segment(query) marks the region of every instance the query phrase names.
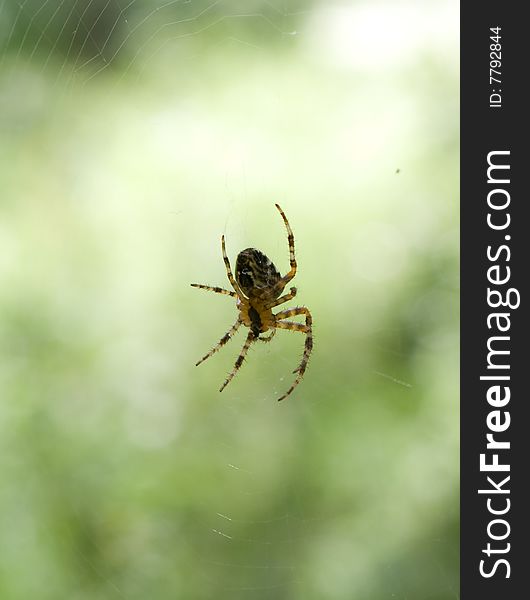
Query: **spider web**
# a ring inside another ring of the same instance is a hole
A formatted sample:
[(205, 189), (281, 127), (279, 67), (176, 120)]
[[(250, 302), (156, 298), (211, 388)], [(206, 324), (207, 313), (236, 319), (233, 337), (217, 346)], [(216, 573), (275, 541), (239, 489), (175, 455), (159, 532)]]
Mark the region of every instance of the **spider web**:
[[(13, 340), (23, 340), (4, 362), (5, 397), (20, 393), (22, 407), (5, 407), (5, 453), (6, 458), (5, 537), (0, 570), (14, 574), (0, 583), (6, 597), (155, 598), (458, 598), (454, 525), (457, 422), (446, 373), (456, 377), (456, 321), (444, 306), (453, 304), (456, 218), (445, 206), (457, 183), (453, 141), (443, 124), (457, 113), (434, 100), (435, 79), (456, 86), (456, 3), (439, 0), (426, 6), (413, 2), (333, 4), (314, 1), (215, 0), (0, 0), (0, 126), (3, 131), (0, 174), (5, 178), (2, 274)], [(297, 236), (299, 302), (315, 311), (315, 353), (295, 397), (279, 405), (276, 400), (289, 386), (303, 349), (303, 336), (279, 332), (272, 343), (252, 345), (244, 367), (219, 399), (218, 388), (245, 340), (241, 333), (196, 372), (192, 363), (220, 338), (234, 320), (233, 302), (182, 288), (193, 282), (226, 286), (218, 244), (219, 233), (225, 233), (232, 261), (241, 247), (261, 247), (284, 274), (288, 264), (287, 239), (273, 205), (280, 201)], [(420, 160), (432, 142), (404, 149), (399, 141), (427, 125), (449, 177)], [(395, 197), (417, 221), (401, 218), (391, 200), (361, 199), (374, 190), (381, 199)], [(432, 209), (421, 198), (431, 179), (441, 183)], [(388, 111), (382, 98), (395, 85), (395, 111)], [(432, 251), (421, 269), (415, 258), (432, 242)], [(408, 76), (421, 94), (395, 83)], [(392, 308), (382, 300), (387, 287), (394, 295)], [(428, 573), (425, 579), (412, 573), (419, 563)], [(422, 189), (411, 173), (425, 171)], [(432, 383), (431, 406), (421, 397)], [(324, 97), (313, 114), (313, 95)], [(416, 78), (416, 63), (429, 64)], [(28, 559), (34, 577), (25, 577)]]
[[(231, 23), (245, 20), (252, 21), (254, 26), (264, 30), (264, 37), (270, 37), (270, 32), (280, 37), (296, 35), (296, 31), (284, 30), (283, 26), (303, 12), (289, 12), (269, 2), (248, 2), (220, 0), (209, 2), (186, 0), (171, 0), (164, 2), (153, 2), (106, 0), (90, 0), (84, 3), (79, 0), (46, 1), (23, 0), (12, 4), (4, 0), (1, 9), (4, 17), (3, 56), (10, 50), (15, 56), (13, 71), (23, 57), (32, 60), (44, 70), (50, 68), (58, 77), (73, 78), (85, 84), (115, 67), (120, 69), (120, 77), (125, 77), (131, 69), (140, 72), (151, 64), (156, 55), (173, 42), (193, 38), (198, 39), (212, 31), (219, 44), (234, 41), (243, 45), (256, 45), (237, 35), (227, 35), (226, 31), (231, 29)], [(233, 31), (241, 35), (241, 29), (236, 26)]]

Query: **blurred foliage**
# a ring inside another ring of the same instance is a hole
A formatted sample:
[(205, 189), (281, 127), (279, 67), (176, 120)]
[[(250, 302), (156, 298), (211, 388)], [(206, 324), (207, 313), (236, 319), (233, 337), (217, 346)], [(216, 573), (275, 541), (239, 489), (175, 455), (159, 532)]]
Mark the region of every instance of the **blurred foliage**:
[[(268, 2), (13, 2), (0, 0), (0, 463), (0, 595), (2, 599), (214, 598), (334, 600), (444, 600), (458, 596), (458, 93), (457, 6), (445, 2), (333, 5), (303, 2), (275, 5)], [(295, 232), (299, 267), (296, 302), (310, 307), (315, 319), (315, 350), (304, 380), (288, 401), (275, 402), (289, 385), (303, 348), (303, 336), (280, 331), (272, 343), (252, 348), (242, 370), (221, 395), (218, 390), (244, 342), (242, 332), (198, 369), (193, 364), (227, 332), (237, 315), (233, 300), (191, 288), (190, 282), (227, 286), (219, 239), (224, 232), (231, 261), (246, 246), (261, 248), (284, 273), (288, 268), (287, 239), (274, 203), (281, 203)], [(393, 38), (396, 9), (409, 25)]]

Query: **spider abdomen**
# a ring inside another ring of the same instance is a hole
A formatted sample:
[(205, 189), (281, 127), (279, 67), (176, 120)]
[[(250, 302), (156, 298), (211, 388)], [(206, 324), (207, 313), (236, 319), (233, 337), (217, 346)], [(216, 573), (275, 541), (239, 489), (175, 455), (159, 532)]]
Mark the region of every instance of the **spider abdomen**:
[(244, 294), (248, 297), (258, 296), (262, 296), (264, 291), (268, 297), (277, 298), (280, 294), (282, 289), (277, 288), (276, 284), (280, 281), (281, 277), (275, 266), (269, 258), (260, 251), (254, 248), (247, 248), (239, 253), (236, 261), (235, 274), (236, 280)]

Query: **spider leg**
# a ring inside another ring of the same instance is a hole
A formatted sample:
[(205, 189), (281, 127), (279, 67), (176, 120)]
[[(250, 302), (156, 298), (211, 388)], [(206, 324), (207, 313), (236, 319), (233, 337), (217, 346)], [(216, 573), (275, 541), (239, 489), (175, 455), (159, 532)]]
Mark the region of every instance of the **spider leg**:
[(290, 280), (294, 278), (297, 270), (297, 265), (295, 256), (294, 235), (285, 214), (279, 205), (275, 204), (282, 217), (287, 230), (288, 235), (288, 239), (290, 258), (290, 271), (281, 279), (282, 289)]
[(214, 347), (196, 363), (196, 366), (200, 365), (204, 361), (210, 357), (229, 341), (233, 335), (237, 330), (241, 324), (239, 317), (238, 320), (234, 324), (230, 330), (224, 335), (215, 347)]
[(297, 293), (297, 288), (295, 287), (291, 287), (290, 292), (281, 296), (275, 300), (271, 303), (266, 305), (266, 308), (272, 308), (289, 301), (295, 297)]
[(189, 284), (193, 287), (206, 290), (207, 291), (211, 291), (219, 294), (228, 295), (232, 297), (237, 297), (237, 294), (235, 292), (231, 291), (215, 286), (215, 287), (199, 284)]
[(233, 275), (228, 257), (226, 251), (225, 243), (225, 239), (224, 234), (221, 239), (222, 243), (222, 253), (228, 278), (232, 286), (236, 292), (240, 297), (244, 298), (244, 294), (242, 292)]
[(264, 337), (258, 337), (257, 340), (264, 342), (270, 342), (274, 336), (276, 332), (276, 329), (272, 329), (269, 335)]
[(224, 389), (233, 378), (241, 366), (243, 362), (249, 348), (251, 344), (256, 338), (252, 330), (250, 330), (240, 354), (236, 360), (234, 367), (221, 387), (219, 391), (222, 392)]
[[(306, 334), (306, 337), (303, 356), (299, 366), (292, 372), (297, 374), (295, 380), (287, 392), (278, 399), (279, 402), (290, 395), (295, 388), (300, 382), (305, 372), (313, 346), (312, 323), (312, 317), (310, 311), (304, 307), (296, 307), (298, 308), (289, 309), (282, 311), (275, 315), (276, 321), (274, 327), (294, 331), (299, 331)], [(305, 324), (281, 320), (293, 316), (298, 315), (305, 315)]]

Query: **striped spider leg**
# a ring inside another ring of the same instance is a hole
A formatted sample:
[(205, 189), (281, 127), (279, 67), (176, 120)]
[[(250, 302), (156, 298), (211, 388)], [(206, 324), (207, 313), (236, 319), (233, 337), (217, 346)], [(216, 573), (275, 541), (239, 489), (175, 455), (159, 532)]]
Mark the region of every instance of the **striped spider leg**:
[[(285, 394), (278, 399), (279, 402), (290, 395), (295, 388), (300, 382), (305, 373), (311, 352), (313, 347), (312, 316), (309, 310), (305, 307), (295, 307), (297, 308), (287, 309), (276, 314), (275, 317), (276, 321), (274, 326), (279, 329), (283, 329), (293, 331), (298, 331), (306, 335), (303, 355), (299, 366), (292, 372), (298, 375), (294, 382)], [(305, 315), (305, 324), (283, 320), (297, 315)]]

